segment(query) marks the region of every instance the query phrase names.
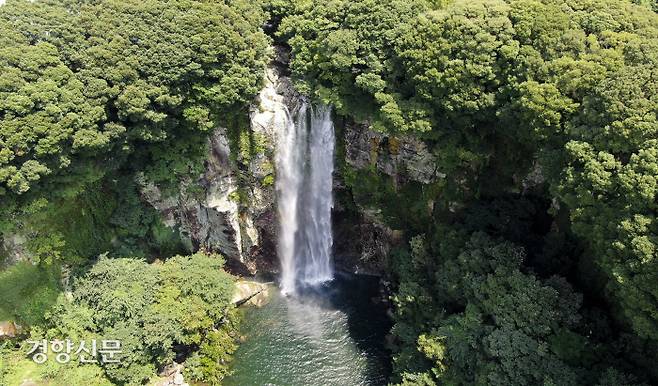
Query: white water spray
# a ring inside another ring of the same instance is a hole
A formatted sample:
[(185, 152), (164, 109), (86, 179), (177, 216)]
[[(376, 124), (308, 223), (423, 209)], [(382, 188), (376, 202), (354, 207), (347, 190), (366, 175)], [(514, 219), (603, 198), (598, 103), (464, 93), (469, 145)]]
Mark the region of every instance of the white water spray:
[(290, 294), (295, 292), (297, 284), (316, 285), (332, 279), (331, 250), (332, 246), (331, 211), (333, 206), (332, 187), (333, 181), (335, 137), (330, 108), (326, 106), (309, 106), (304, 102), (293, 120), (289, 116), (287, 122), (279, 136), (276, 161), (277, 173), (276, 187), (278, 194), (278, 209), (280, 222), (278, 252), (282, 267), (281, 286), (283, 293)]

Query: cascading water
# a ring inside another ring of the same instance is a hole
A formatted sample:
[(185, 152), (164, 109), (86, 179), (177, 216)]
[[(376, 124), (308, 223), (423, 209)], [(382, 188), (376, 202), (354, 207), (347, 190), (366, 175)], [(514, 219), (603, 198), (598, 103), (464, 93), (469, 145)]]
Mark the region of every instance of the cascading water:
[(302, 103), (294, 119), (288, 118), (283, 130), (279, 137), (277, 149), (277, 176), (278, 208), (280, 224), (278, 252), (282, 268), (281, 284), (282, 292), (286, 294), (293, 294), (298, 283), (305, 285), (315, 285), (333, 279), (333, 270), (331, 264), (332, 231), (331, 226), (331, 210), (333, 205), (332, 188), (332, 175), (334, 167), (334, 155), (335, 139), (330, 107), (324, 106), (312, 106)]
[[(278, 195), (279, 229), (278, 254), (281, 264), (282, 273), (281, 280), (281, 286), (283, 293), (294, 292), (295, 284), (295, 237), (298, 227), (298, 201), (303, 179), (303, 159), (305, 146), (301, 146), (306, 142), (306, 131), (304, 127), (292, 119), (286, 109), (288, 117), (282, 131), (279, 135), (277, 146), (276, 163), (276, 186)], [(304, 119), (297, 119), (298, 122), (306, 120), (306, 108), (304, 107), (300, 112)]]
[[(387, 315), (387, 305), (371, 301), (380, 295), (379, 279), (345, 274), (332, 275), (332, 240), (331, 219), (335, 137), (330, 108), (301, 103), (289, 112), (287, 106), (299, 99), (286, 78), (282, 77), (277, 66), (267, 69), (264, 88), (260, 94), (260, 106), (252, 115), (253, 127), (275, 130), (277, 138), (276, 163), (276, 188), (280, 224), (278, 250), (282, 268), (281, 293), (270, 293), (270, 301), (261, 308), (246, 307), (241, 332), (246, 339), (238, 348), (231, 366), (231, 374), (221, 382), (228, 386), (259, 385), (387, 385), (390, 359), (385, 344), (385, 337), (391, 327)], [(322, 286), (314, 285), (326, 281)]]

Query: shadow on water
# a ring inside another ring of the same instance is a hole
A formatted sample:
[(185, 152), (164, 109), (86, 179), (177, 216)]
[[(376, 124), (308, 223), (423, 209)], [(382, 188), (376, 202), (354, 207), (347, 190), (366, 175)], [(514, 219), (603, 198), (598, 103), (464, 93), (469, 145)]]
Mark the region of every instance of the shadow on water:
[(334, 280), (324, 285), (317, 287), (303, 288), (301, 292), (302, 299), (310, 300), (321, 307), (342, 311), (346, 316), (349, 335), (359, 349), (370, 354), (373, 360), (381, 361), (376, 368), (384, 373), (381, 374), (372, 374), (378, 379), (382, 375), (387, 379), (391, 372), (390, 363), (390, 354), (385, 345), (386, 336), (393, 324), (386, 315), (387, 307), (380, 301), (379, 282), (379, 277), (364, 275), (356, 275), (336, 271)]
[(337, 273), (334, 280), (321, 286), (301, 288), (294, 297), (285, 297), (276, 293), (269, 304), (259, 309), (246, 310), (242, 331), (247, 337), (236, 353), (232, 368), (235, 374), (224, 381), (226, 385), (360, 385), (386, 385), (390, 372), (390, 356), (385, 347), (385, 337), (391, 327), (384, 305), (372, 300), (380, 295), (378, 278)]

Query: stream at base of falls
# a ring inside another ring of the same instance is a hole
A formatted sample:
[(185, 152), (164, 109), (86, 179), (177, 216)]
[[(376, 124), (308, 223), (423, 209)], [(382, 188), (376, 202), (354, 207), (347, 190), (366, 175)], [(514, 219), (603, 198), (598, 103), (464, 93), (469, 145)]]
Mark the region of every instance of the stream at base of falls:
[(390, 355), (384, 346), (385, 338), (391, 326), (384, 306), (376, 300), (379, 294), (378, 278), (356, 275), (336, 274), (336, 278), (320, 287), (309, 289), (300, 288), (295, 296), (286, 297), (274, 290), (270, 303), (261, 308), (246, 308), (240, 332), (246, 337), (235, 354), (232, 364), (233, 375), (223, 380), (224, 385), (238, 386), (265, 385), (288, 386), (321, 386), (386, 385), (390, 371)]

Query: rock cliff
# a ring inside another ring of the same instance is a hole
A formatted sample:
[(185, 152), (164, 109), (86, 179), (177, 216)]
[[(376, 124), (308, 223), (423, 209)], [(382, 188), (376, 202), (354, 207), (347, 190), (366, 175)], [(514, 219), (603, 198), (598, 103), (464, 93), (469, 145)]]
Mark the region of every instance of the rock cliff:
[[(446, 176), (437, 169), (437, 157), (428, 147), (426, 143), (415, 137), (402, 135), (394, 136), (372, 130), (367, 122), (362, 123), (354, 122), (347, 118), (342, 127), (343, 155), (344, 159), (340, 160), (342, 167), (336, 178), (336, 188), (341, 198), (336, 209), (336, 254), (337, 264), (356, 272), (374, 274), (383, 274), (386, 270), (387, 258), (393, 247), (405, 241), (404, 229), (388, 219), (385, 213), (391, 205), (404, 207), (402, 195), (391, 203), (382, 202), (381, 196), (396, 196), (409, 185), (426, 186), (436, 183)], [(371, 184), (363, 175), (377, 179), (379, 184)], [(432, 203), (430, 199), (427, 208), (427, 215), (431, 217)]]
[(197, 181), (183, 181), (176, 195), (164, 197), (158, 187), (142, 179), (141, 184), (143, 197), (164, 216), (165, 224), (179, 229), (182, 237), (191, 250), (202, 249), (219, 252), (229, 258), (233, 268), (237, 262), (251, 273), (258, 271), (276, 271), (278, 267), (275, 254), (277, 222), (274, 185), (274, 157), (277, 135), (289, 117), (288, 111), (296, 108), (300, 97), (295, 91), (289, 78), (282, 75), (285, 70), (286, 56), (284, 49), (274, 48), (274, 61), (266, 68), (263, 88), (251, 106), (249, 130), (244, 130), (232, 137), (227, 128), (216, 128), (210, 137), (204, 175)]
[[(205, 171), (198, 181), (183, 181), (176, 195), (165, 197), (157, 186), (140, 179), (143, 197), (162, 214), (166, 225), (177, 228), (190, 250), (204, 249), (221, 253), (228, 258), (230, 267), (246, 268), (249, 273), (261, 272), (277, 272), (279, 267), (276, 252), (277, 216), (274, 183), (274, 164), (277, 136), (299, 106), (302, 97), (295, 91), (291, 79), (287, 77), (287, 51), (276, 46), (271, 64), (266, 68), (263, 87), (251, 107), (249, 128), (232, 137), (228, 129), (219, 127), (210, 136)], [(445, 176), (436, 169), (436, 157), (421, 140), (410, 136), (389, 136), (372, 130), (367, 123), (355, 123), (346, 118), (338, 118), (344, 123), (336, 130), (344, 151), (338, 153), (337, 164), (356, 170), (369, 170), (389, 178), (396, 187), (411, 183), (430, 185)], [(403, 232), (392, 227), (381, 214), (381, 209), (366, 196), (356, 197), (352, 192), (353, 188), (342, 174), (345, 168), (337, 170), (335, 178), (334, 239), (335, 258), (339, 269), (357, 272), (378, 274), (382, 272), (385, 259), (392, 247), (403, 240)]]

